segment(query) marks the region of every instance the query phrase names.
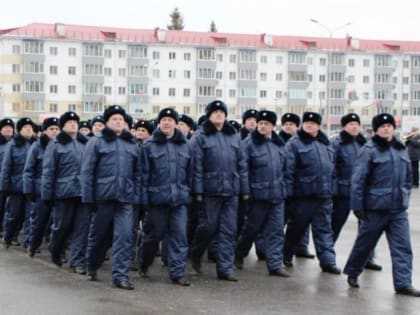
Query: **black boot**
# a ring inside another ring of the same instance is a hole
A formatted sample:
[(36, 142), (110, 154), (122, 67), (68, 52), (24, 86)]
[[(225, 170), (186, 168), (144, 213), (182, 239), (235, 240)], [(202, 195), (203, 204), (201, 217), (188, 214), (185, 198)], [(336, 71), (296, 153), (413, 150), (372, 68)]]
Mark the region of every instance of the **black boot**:
[(400, 295), (405, 295), (415, 297), (420, 297), (420, 291), (416, 289), (412, 286), (408, 286), (410, 287), (401, 288), (396, 290), (396, 293)]
[(347, 282), (349, 285), (350, 286), (354, 288), (359, 288), (360, 286), (358, 282), (358, 281), (357, 277), (353, 277), (349, 276), (348, 275)]
[(172, 278), (172, 283), (180, 286), (190, 286), (190, 282), (185, 278), (183, 277), (179, 277), (181, 278), (173, 279)]

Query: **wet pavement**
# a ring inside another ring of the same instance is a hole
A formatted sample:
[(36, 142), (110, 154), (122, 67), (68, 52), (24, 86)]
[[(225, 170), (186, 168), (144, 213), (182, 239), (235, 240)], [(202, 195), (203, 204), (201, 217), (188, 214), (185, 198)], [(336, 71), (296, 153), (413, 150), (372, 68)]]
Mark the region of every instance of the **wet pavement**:
[[(390, 255), (384, 235), (377, 246), (376, 259), (383, 267), (383, 272), (365, 271), (360, 278), (361, 289), (349, 289), (344, 275), (338, 276), (326, 274), (321, 271), (316, 260), (296, 259), (291, 278), (285, 279), (268, 276), (264, 262), (257, 261), (253, 251), (245, 261), (245, 269), (235, 272), (240, 281), (235, 284), (217, 280), (214, 263), (203, 263), (204, 276), (187, 275), (191, 282), (191, 287), (179, 287), (171, 284), (168, 278), (167, 269), (163, 267), (158, 258), (150, 271), (151, 278), (143, 279), (135, 272), (130, 273), (132, 280), (136, 287), (135, 291), (125, 291), (112, 288), (111, 284), (109, 261), (98, 273), (99, 281), (94, 283), (87, 281), (85, 277), (73, 273), (66, 264), (62, 269), (50, 264), (48, 253), (44, 245), (41, 253), (31, 260), (20, 246), (8, 249), (0, 248), (0, 315), (20, 314), (145, 314), (336, 314), (420, 314), (420, 298), (413, 298), (395, 295), (392, 285)], [(409, 211), (414, 259), (413, 285), (420, 288), (420, 190), (414, 190)], [(346, 260), (356, 235), (357, 223), (352, 215), (336, 245), (337, 263), (342, 269)]]

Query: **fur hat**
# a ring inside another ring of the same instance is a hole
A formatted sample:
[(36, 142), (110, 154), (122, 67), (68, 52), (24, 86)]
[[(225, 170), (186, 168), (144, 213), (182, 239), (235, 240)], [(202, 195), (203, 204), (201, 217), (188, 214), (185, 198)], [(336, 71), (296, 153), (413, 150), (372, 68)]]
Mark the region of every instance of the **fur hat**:
[(8, 118), (3, 118), (5, 119), (0, 120), (0, 131), (3, 127), (8, 126), (9, 126), (13, 128), (14, 130), (15, 126), (14, 121), (12, 119)]
[(387, 123), (392, 124), (395, 129), (396, 125), (394, 117), (390, 114), (386, 113), (382, 113), (373, 117), (372, 122), (372, 127), (375, 132), (376, 132), (378, 128), (382, 125)]
[(24, 126), (29, 124), (29, 126), (30, 124), (33, 130), (35, 126), (35, 123), (30, 119), (32, 118), (27, 117), (23, 117), (17, 121), (16, 128), (19, 133), (23, 127)]
[(88, 128), (90, 130), (91, 128), (90, 123), (87, 121), (80, 121), (79, 126), (79, 130), (82, 128)]
[(322, 121), (322, 117), (319, 113), (313, 112), (304, 112), (302, 119), (302, 122), (311, 121), (317, 123), (319, 125), (321, 125)]
[(170, 108), (164, 108), (159, 112), (158, 119), (159, 124), (161, 120), (164, 117), (169, 117), (173, 118), (176, 122), (177, 124), (179, 120), (179, 116), (178, 114), (174, 109)]
[(119, 114), (123, 116), (126, 121), (126, 112), (124, 108), (122, 106), (118, 105), (112, 105), (108, 107), (107, 107), (104, 112), (103, 115), (104, 122), (107, 122), (110, 118), (112, 115)]
[(242, 127), (240, 123), (235, 120), (230, 120), (228, 121), (237, 131), (238, 133)]
[(135, 125), (135, 129), (142, 128), (146, 129), (149, 133), (150, 134), (152, 134), (154, 130), (153, 125), (154, 124), (150, 121), (142, 120), (138, 121), (137, 122)]
[(215, 100), (211, 102), (206, 106), (206, 116), (209, 117), (213, 111), (218, 110), (223, 110), (226, 116), (228, 115), (227, 111), (227, 107), (225, 103), (223, 101), (217, 100)]
[(78, 124), (80, 122), (80, 118), (75, 112), (69, 111), (61, 115), (59, 121), (59, 125), (60, 129), (62, 129), (66, 122), (71, 120), (75, 120)]
[(94, 119), (93, 117), (91, 121), (91, 125), (92, 127), (95, 123), (100, 122), (100, 123), (105, 124), (105, 123), (104, 119), (102, 115), (99, 115), (95, 116)]
[(291, 122), (296, 124), (297, 127), (301, 126), (300, 125), (300, 117), (297, 115), (293, 113), (286, 113), (282, 115), (281, 120), (281, 124), (283, 125), (287, 122)]
[(343, 128), (347, 123), (352, 122), (358, 122), (360, 126), (360, 118), (357, 114), (353, 113), (350, 113), (341, 117), (341, 124)]
[(256, 118), (257, 122), (262, 121), (262, 120), (271, 122), (274, 125), (276, 125), (277, 120), (277, 116), (275, 112), (266, 110), (262, 110), (257, 113)]
[(55, 117), (49, 117), (45, 119), (44, 120), (42, 126), (42, 130), (44, 131), (50, 127), (51, 126), (58, 126), (59, 128), (59, 119)]
[(179, 121), (181, 121), (188, 125), (192, 130), (193, 128), (195, 123), (192, 117), (189, 116), (185, 114), (181, 114), (179, 117)]
[(245, 124), (246, 120), (250, 118), (256, 118), (257, 116), (258, 111), (254, 109), (250, 109), (246, 111), (242, 114), (242, 124)]

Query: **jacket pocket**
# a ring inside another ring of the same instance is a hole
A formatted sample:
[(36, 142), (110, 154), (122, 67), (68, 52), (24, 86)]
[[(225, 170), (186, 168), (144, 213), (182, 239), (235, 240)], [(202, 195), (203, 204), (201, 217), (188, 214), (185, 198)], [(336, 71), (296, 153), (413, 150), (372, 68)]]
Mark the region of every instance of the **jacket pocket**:
[(309, 167), (313, 167), (314, 163), (313, 151), (312, 148), (308, 147), (306, 147), (298, 149), (299, 161), (301, 165), (305, 168)]
[(96, 184), (96, 189), (95, 193), (96, 197), (96, 200), (112, 200), (117, 198), (116, 193), (116, 186), (118, 182), (114, 175), (110, 177), (98, 178)]
[(320, 187), (318, 190), (318, 185), (317, 180), (316, 182), (317, 176), (301, 176), (303, 177), (299, 177), (297, 183), (297, 187), (295, 187), (295, 191), (298, 191), (297, 195), (308, 195), (317, 194), (320, 189)]
[(218, 192), (221, 187), (220, 186), (220, 182), (221, 182), (218, 175), (218, 172), (205, 172), (203, 176), (203, 191), (206, 192), (211, 192), (213, 193)]
[(366, 209), (369, 210), (387, 210), (392, 208), (392, 192), (393, 192), (392, 188), (372, 188), (367, 191), (366, 200)]
[(250, 168), (259, 168), (268, 165), (268, 154), (264, 152), (255, 152), (250, 155)]

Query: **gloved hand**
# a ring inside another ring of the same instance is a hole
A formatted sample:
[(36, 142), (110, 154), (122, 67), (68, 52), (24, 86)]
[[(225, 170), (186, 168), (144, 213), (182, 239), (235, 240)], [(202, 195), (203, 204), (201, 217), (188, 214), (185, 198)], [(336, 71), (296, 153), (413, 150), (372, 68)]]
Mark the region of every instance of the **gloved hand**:
[(367, 219), (367, 215), (365, 211), (361, 210), (356, 210), (358, 211), (353, 210), (354, 215), (360, 220), (365, 220)]
[(248, 201), (249, 199), (249, 195), (248, 194), (245, 194), (241, 195), (242, 200), (244, 201)]
[(28, 201), (32, 202), (35, 202), (36, 200), (36, 194), (34, 193), (27, 193), (26, 195), (25, 193), (25, 197)]
[(197, 194), (193, 197), (195, 197), (195, 201), (199, 203), (201, 203), (203, 201), (203, 197), (202, 194)]
[(95, 212), (97, 211), (97, 207), (96, 203), (86, 203), (86, 205), (89, 211), (91, 212)]

